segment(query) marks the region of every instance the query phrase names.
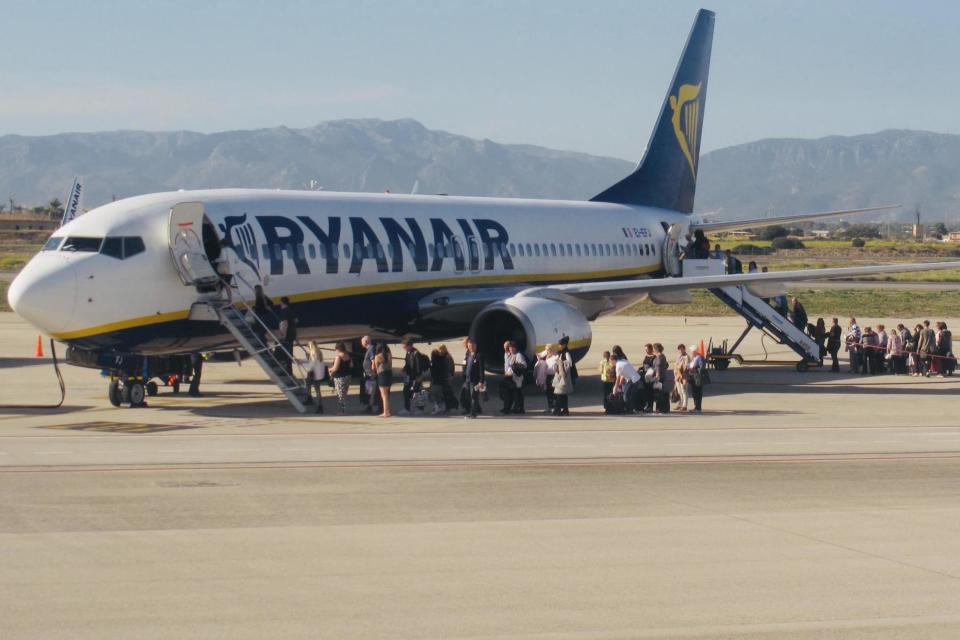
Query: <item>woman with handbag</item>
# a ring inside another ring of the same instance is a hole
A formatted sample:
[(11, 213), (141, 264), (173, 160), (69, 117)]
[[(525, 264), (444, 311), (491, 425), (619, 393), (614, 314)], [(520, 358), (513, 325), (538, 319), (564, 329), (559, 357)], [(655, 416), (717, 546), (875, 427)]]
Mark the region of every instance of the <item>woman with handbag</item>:
[(333, 364), (329, 370), (329, 375), (333, 378), (338, 404), (337, 415), (344, 415), (346, 412), (346, 404), (350, 381), (352, 373), (352, 362), (347, 350), (346, 345), (343, 341), (336, 343), (335, 348), (336, 353)]

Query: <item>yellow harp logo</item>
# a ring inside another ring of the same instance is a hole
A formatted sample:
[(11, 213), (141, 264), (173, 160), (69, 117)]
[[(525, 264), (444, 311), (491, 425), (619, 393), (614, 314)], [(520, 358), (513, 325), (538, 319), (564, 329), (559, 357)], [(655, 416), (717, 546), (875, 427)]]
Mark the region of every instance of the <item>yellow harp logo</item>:
[(689, 164), (692, 174), (696, 179), (696, 159), (699, 121), (700, 117), (700, 104), (698, 99), (702, 82), (696, 85), (684, 84), (680, 86), (677, 96), (670, 95), (669, 102), (672, 112), (672, 122), (674, 131), (680, 147)]

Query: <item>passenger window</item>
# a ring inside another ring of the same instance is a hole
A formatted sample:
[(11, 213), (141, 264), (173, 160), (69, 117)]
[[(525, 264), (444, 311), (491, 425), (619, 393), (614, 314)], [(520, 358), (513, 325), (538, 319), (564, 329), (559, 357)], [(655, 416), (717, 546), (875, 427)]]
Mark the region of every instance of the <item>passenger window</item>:
[(100, 251), (104, 255), (117, 259), (123, 259), (123, 237), (107, 237), (104, 241)]
[(305, 256), (304, 245), (300, 244), (298, 244), (295, 246), (297, 258), (300, 260), (304, 260)]
[(534, 246), (535, 252), (537, 257), (540, 257), (541, 253), (540, 252), (540, 245), (535, 244)]
[(430, 260), (434, 260), (436, 257), (436, 245), (432, 243), (428, 245), (428, 253)]
[(326, 245), (320, 244), (322, 245), (318, 245), (318, 255), (319, 255), (321, 259), (326, 259)]
[(310, 243), (307, 247), (308, 253), (308, 257), (312, 260), (316, 258), (316, 250), (315, 245), (311, 244)]
[(346, 243), (345, 242), (342, 246), (343, 256), (344, 254), (345, 259), (350, 259), (351, 256), (350, 245)]
[(576, 255), (577, 257), (581, 257), (581, 246), (579, 243), (574, 245), (576, 251)]
[(550, 254), (554, 257), (558, 256), (557, 255), (557, 249), (555, 244), (551, 244), (550, 247)]
[(510, 255), (515, 257), (516, 255), (516, 246), (513, 242), (509, 244), (509, 249)]
[(63, 240), (62, 236), (58, 237), (50, 237), (43, 246), (42, 251), (56, 251), (60, 245)]
[(87, 252), (96, 253), (99, 251), (104, 238), (84, 237), (68, 237), (62, 246), (60, 250), (70, 252)]
[(524, 246), (523, 244), (518, 244), (518, 253), (520, 257), (525, 257)]
[(560, 243), (559, 248), (560, 256), (563, 257), (565, 257), (566, 253), (565, 255), (564, 245)]

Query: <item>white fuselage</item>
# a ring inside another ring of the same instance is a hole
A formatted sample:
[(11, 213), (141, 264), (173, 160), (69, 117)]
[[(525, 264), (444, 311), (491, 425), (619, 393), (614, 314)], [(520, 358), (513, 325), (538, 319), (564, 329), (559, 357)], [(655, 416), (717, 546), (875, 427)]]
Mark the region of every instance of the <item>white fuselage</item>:
[[(224, 250), (239, 284), (237, 295), (251, 301), (254, 292), (245, 285), (264, 284), (267, 295), (275, 300), (287, 295), (296, 307), (303, 337), (334, 340), (369, 332), (398, 336), (406, 333), (431, 338), (462, 336), (470, 319), (452, 317), (442, 322), (421, 322), (418, 313), (423, 301), (442, 292), (519, 290), (534, 284), (639, 278), (662, 272), (665, 226), (690, 219), (681, 213), (657, 209), (589, 202), (231, 189), (164, 193), (136, 197), (101, 206), (59, 229), (47, 249), (36, 255), (12, 284), (9, 295), (14, 310), (54, 338), (83, 345), (153, 353), (175, 352), (229, 345), (229, 336), (219, 327), (186, 319), (199, 292), (183, 283), (175, 266), (168, 240), (171, 209), (180, 202), (200, 202), (218, 237), (229, 236), (235, 250)], [(97, 238), (142, 238), (143, 250), (123, 259), (94, 249)], [(71, 238), (86, 239), (85, 251), (69, 251)], [(614, 300), (614, 307), (636, 299), (635, 295)]]

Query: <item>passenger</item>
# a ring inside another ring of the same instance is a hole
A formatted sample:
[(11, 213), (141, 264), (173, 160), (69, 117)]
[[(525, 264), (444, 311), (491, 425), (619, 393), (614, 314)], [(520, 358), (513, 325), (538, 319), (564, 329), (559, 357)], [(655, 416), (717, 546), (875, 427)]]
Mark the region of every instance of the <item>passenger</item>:
[(668, 376), (669, 367), (664, 351), (663, 345), (659, 343), (654, 343), (653, 348), (655, 355), (653, 366), (655, 372), (653, 388), (654, 397), (654, 409), (656, 414), (663, 414), (669, 412), (669, 406), (670, 382)]
[(311, 340), (307, 346), (307, 359), (304, 368), (307, 372), (306, 385), (307, 395), (306, 404), (313, 404), (312, 392), (315, 391), (316, 395), (316, 413), (323, 413), (322, 397), (321, 392), (321, 383), (327, 378), (327, 367), (323, 360), (322, 352), (315, 341)]
[(702, 405), (703, 391), (705, 384), (708, 380), (706, 370), (706, 362), (698, 347), (693, 346), (691, 350), (691, 357), (688, 362), (688, 367), (687, 378), (694, 403), (694, 412), (699, 413), (702, 411)]
[(292, 359), (293, 347), (297, 337), (297, 319), (287, 296), (281, 297), (279, 337), (281, 348), (277, 355), (278, 359), (284, 364), (288, 374), (292, 375)]
[[(403, 396), (404, 408), (400, 411), (401, 415), (411, 415), (411, 404), (415, 394), (422, 393), (424, 378), (430, 371), (431, 359), (419, 352), (412, 340), (407, 339), (402, 342), (402, 346), (405, 353), (404, 364), (402, 371), (404, 380), (402, 392)], [(422, 408), (418, 406), (413, 408), (415, 415), (422, 415)]]
[(502, 344), (503, 352), (503, 364), (504, 376), (499, 383), (499, 395), (503, 403), (503, 407), (500, 411), (501, 414), (509, 414), (513, 412), (513, 407), (515, 382), (513, 381), (512, 376), (505, 374), (510, 367), (511, 360), (510, 347), (510, 341), (508, 340)]
[(361, 345), (364, 350), (364, 355), (362, 363), (362, 371), (363, 373), (359, 398), (363, 414), (381, 413), (381, 409), (380, 394), (377, 386), (376, 377), (373, 371), (373, 361), (376, 355), (376, 347), (369, 335), (361, 337)]
[(689, 360), (685, 345), (679, 344), (677, 347), (678, 355), (674, 367), (674, 390), (676, 391), (677, 403), (672, 409), (684, 412), (688, 410), (688, 393), (689, 389), (687, 375)]
[(738, 274), (742, 273), (742, 262), (734, 255), (730, 249), (725, 250), (726, 270), (727, 274)]
[(716, 259), (724, 259), (724, 254), (721, 248), (720, 244), (716, 244), (712, 253), (711, 258)]
[(826, 347), (832, 361), (831, 372), (839, 372), (838, 352), (843, 341), (843, 332), (839, 325), (838, 318), (834, 317), (828, 335)]
[(334, 385), (337, 398), (337, 415), (344, 415), (346, 412), (346, 404), (352, 372), (352, 362), (345, 343), (341, 341), (336, 343), (335, 348), (335, 356), (331, 367), (329, 373), (334, 382)]
[[(579, 376), (575, 361), (571, 354), (570, 359), (570, 382), (575, 388)], [(558, 342), (559, 347), (561, 354), (569, 351), (569, 346), (570, 338), (567, 336), (562, 336)]]
[(936, 353), (936, 332), (931, 328), (929, 320), (924, 320), (921, 335), (919, 350), (921, 354), (924, 370), (924, 374), (928, 377), (934, 373), (934, 356)]
[(219, 241), (219, 246), (213, 264), (215, 270), (220, 280), (221, 290), (227, 293), (228, 302), (232, 303), (233, 276), (229, 259), (229, 253), (223, 249), (234, 248), (229, 236), (226, 236)]
[(887, 352), (889, 336), (888, 335), (883, 324), (878, 324), (876, 333), (877, 337), (877, 347), (874, 360), (877, 373), (883, 373), (886, 371), (885, 360), (885, 356)]
[(452, 381), (454, 373), (454, 362), (445, 345), (442, 344), (432, 352), (430, 369), (431, 377), (431, 386), (430, 390), (434, 403), (433, 415), (437, 415), (442, 413), (446, 415), (452, 410), (457, 408), (459, 404), (452, 390)]
[(555, 398), (554, 416), (569, 416), (569, 397), (574, 391), (573, 367), (574, 363), (567, 347), (569, 341), (562, 338), (560, 342), (561, 347), (556, 366), (556, 371), (553, 381), (553, 386)]
[(390, 390), (393, 380), (393, 373), (392, 354), (388, 345), (382, 342), (378, 347), (376, 355), (373, 361), (373, 371), (375, 375), (383, 409), (379, 416), (384, 418), (392, 416), (389, 397)]
[(791, 317), (793, 325), (802, 332), (805, 330), (808, 322), (808, 317), (805, 309), (797, 297), (792, 297), (792, 303), (793, 307)]
[(887, 341), (886, 352), (886, 357), (890, 364), (890, 370), (893, 375), (901, 375), (903, 372), (903, 344), (901, 334), (899, 330), (891, 331)]
[(643, 386), (643, 392), (641, 410), (646, 413), (653, 412), (655, 399), (654, 385), (656, 374), (654, 367), (654, 362), (656, 358), (653, 347), (651, 343), (644, 344), (645, 353), (641, 368), (638, 372), (641, 374)]
[(754, 273), (758, 272), (758, 266), (756, 262), (752, 260), (748, 263), (748, 273)]
[(824, 362), (824, 358), (827, 352), (825, 341), (826, 341), (826, 328), (824, 319), (821, 316), (817, 321), (813, 331), (813, 338), (818, 347), (819, 359), (819, 364), (822, 368)]
[(849, 354), (849, 373), (858, 373), (860, 368), (860, 363), (861, 347), (860, 342), (862, 335), (861, 330), (857, 324), (855, 318), (851, 317), (849, 320), (845, 340), (846, 349)]
[[(509, 405), (513, 414), (524, 414), (524, 398), (522, 389), (527, 368), (527, 362), (523, 354), (519, 352), (516, 342), (510, 341), (508, 345), (508, 353), (505, 371), (505, 378), (508, 383), (506, 391), (509, 395)], [(502, 413), (510, 413), (506, 410), (508, 405), (506, 401)]]
[(878, 342), (877, 335), (869, 325), (864, 330), (862, 334), (860, 343), (861, 347), (860, 354), (861, 366), (860, 371), (861, 375), (873, 374), (877, 374), (876, 363), (876, 357), (878, 346)]
[(604, 351), (599, 366), (599, 372), (602, 385), (602, 404), (606, 412), (609, 412), (609, 406), (608, 401), (616, 382), (616, 376), (615, 363), (610, 363), (610, 351)]
[(637, 407), (637, 386), (641, 379), (640, 375), (629, 361), (621, 347), (616, 344), (611, 350), (611, 355), (616, 358), (615, 370), (616, 376), (616, 381), (614, 392), (622, 395), (624, 406), (624, 410), (627, 414), (633, 412)]
[(710, 250), (710, 244), (703, 231), (698, 229), (694, 231), (693, 244), (693, 257), (697, 259), (705, 259), (709, 258)]
[(478, 351), (475, 340), (467, 337), (466, 341), (467, 351), (464, 366), (464, 385), (467, 401), (462, 408), (466, 418), (476, 418), (481, 411), (481, 405), (480, 401), (481, 395), (486, 389), (485, 372), (485, 364), (481, 355)]
[(922, 356), (920, 350), (920, 343), (922, 338), (923, 328), (923, 324), (917, 324), (915, 327), (908, 345), (908, 350), (910, 353), (910, 376), (917, 376), (923, 375), (924, 370)]
[(274, 328), (277, 326), (272, 321), (274, 316), (272, 300), (264, 294), (263, 286), (258, 284), (254, 288), (255, 299), (252, 306), (252, 310), (256, 317), (249, 319), (251, 327), (254, 332), (262, 343), (266, 344), (266, 336), (268, 328)]
[(954, 372), (956, 363), (952, 349), (952, 333), (948, 328), (946, 322), (940, 322), (937, 337), (938, 352), (941, 357), (942, 369), (942, 374), (946, 377), (952, 376)]
[(555, 406), (555, 398), (553, 384), (558, 357), (558, 350), (554, 345), (550, 344), (537, 356), (538, 361), (535, 367), (535, 379), (536, 385), (544, 391), (546, 400), (546, 413), (552, 413)]

